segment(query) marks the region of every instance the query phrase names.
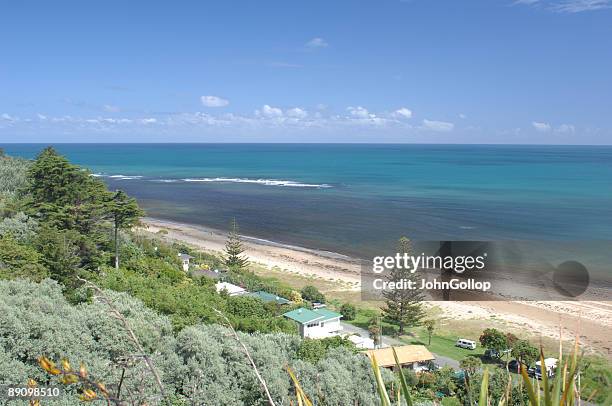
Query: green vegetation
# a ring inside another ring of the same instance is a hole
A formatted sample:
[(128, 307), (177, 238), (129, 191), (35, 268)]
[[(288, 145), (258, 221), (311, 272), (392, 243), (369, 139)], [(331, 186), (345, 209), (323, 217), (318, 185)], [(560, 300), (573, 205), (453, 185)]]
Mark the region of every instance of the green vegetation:
[[(383, 318), (388, 322), (395, 324), (399, 327), (398, 334), (403, 335), (406, 327), (413, 327), (419, 325), (425, 315), (422, 304), (424, 297), (420, 289), (391, 289), (383, 292), (385, 300), (385, 304), (382, 309)], [(402, 281), (412, 281), (416, 283), (418, 276), (416, 271), (402, 267), (394, 267), (388, 274), (387, 281), (396, 283)], [(398, 241), (398, 254), (412, 254), (412, 247), (409, 239), (403, 237)]]
[(344, 321), (351, 321), (355, 319), (356, 313), (356, 307), (353, 305), (349, 303), (345, 303), (341, 306), (340, 311), (341, 313)]
[(238, 271), (243, 270), (248, 266), (248, 259), (243, 255), (244, 251), (239, 233), (238, 225), (235, 218), (233, 218), (230, 225), (230, 230), (225, 247), (225, 255), (224, 260), (225, 264), (229, 269)]
[(300, 292), (303, 299), (314, 303), (316, 302), (321, 303), (325, 303), (326, 299), (324, 295), (315, 287), (311, 285), (310, 285), (303, 287)]
[[(481, 347), (473, 351), (455, 347), (456, 336), (435, 326), (432, 318), (419, 326), (423, 314), (419, 297), (388, 298), (384, 320), (377, 310), (359, 310), (345, 300), (331, 301), (351, 323), (370, 330), (374, 338), (403, 332), (410, 325), (410, 334), (399, 337), (406, 343), (426, 344), (433, 353), (462, 361), (463, 376), (448, 368), (417, 375), (406, 370), (394, 376), (389, 370), (370, 369), (368, 358), (356, 353), (351, 341), (337, 337), (320, 340), (301, 340), (296, 334), (296, 326), (279, 315), (305, 300), (325, 303), (326, 297), (315, 287), (307, 284), (299, 293), (280, 279), (256, 275), (248, 264), (234, 221), (224, 258), (163, 241), (160, 235), (131, 231), (142, 213), (134, 200), (121, 191), (110, 192), (100, 180), (47, 147), (33, 162), (0, 156), (0, 382), (37, 385), (66, 384), (67, 397), (57, 405), (78, 404), (78, 396), (85, 400), (112, 394), (127, 404), (189, 405), (206, 400), (207, 404), (262, 405), (274, 399), (277, 404), (292, 404), (297, 392), (303, 401), (311, 399), (318, 405), (372, 405), (401, 400), (400, 404), (469, 404), (509, 400), (506, 404), (525, 405), (534, 395), (528, 383), (508, 387), (512, 380), (500, 363), (490, 371), (482, 371), (479, 364), (484, 347), (497, 350), (512, 348), (512, 355), (530, 365), (540, 354), (529, 342), (490, 328), (481, 334)], [(596, 357), (578, 358), (575, 354), (563, 360), (567, 388), (560, 385), (558, 379), (542, 383), (545, 395), (539, 404), (571, 404), (570, 400), (559, 402), (549, 401), (570, 392), (574, 371), (580, 370), (583, 394), (605, 404), (612, 373), (608, 362)], [(295, 304), (283, 307), (248, 296), (231, 297), (216, 292), (213, 280), (189, 275), (182, 270), (178, 255), (180, 251), (192, 255), (197, 266), (212, 269), (228, 265), (226, 280), (252, 291), (263, 290), (292, 300)], [(406, 251), (410, 242), (401, 240)], [(87, 365), (77, 370), (70, 365)]]

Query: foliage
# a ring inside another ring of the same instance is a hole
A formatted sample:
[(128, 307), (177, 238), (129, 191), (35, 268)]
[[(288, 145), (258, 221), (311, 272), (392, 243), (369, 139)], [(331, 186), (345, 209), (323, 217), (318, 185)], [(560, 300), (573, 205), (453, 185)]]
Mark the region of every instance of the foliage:
[(486, 328), (483, 332), (479, 338), (479, 341), (483, 347), (491, 350), (495, 350), (499, 356), (503, 351), (509, 348), (508, 336), (500, 331), (494, 328)]
[(511, 352), (512, 356), (518, 360), (522, 363), (526, 365), (532, 365), (537, 359), (539, 355), (538, 349), (532, 345), (526, 340), (517, 340), (514, 344)]
[(335, 348), (343, 347), (355, 352), (356, 348), (352, 342), (346, 338), (344, 338), (337, 336), (331, 337), (320, 339), (304, 339), (301, 343), (297, 353), (299, 359), (315, 364), (326, 357), (328, 350)]
[(48, 273), (42, 263), (41, 256), (37, 251), (30, 246), (19, 243), (9, 235), (0, 237), (0, 279), (7, 279), (25, 278), (39, 281), (47, 277)]
[(460, 368), (470, 375), (473, 375), (481, 368), (482, 364), (481, 360), (479, 358), (472, 356), (467, 356), (459, 362), (459, 364)]
[(137, 224), (141, 216), (143, 216), (144, 212), (138, 205), (135, 199), (128, 196), (125, 192), (118, 190), (115, 193), (109, 203), (108, 209), (113, 223), (114, 230), (115, 252), (115, 268), (119, 269), (119, 230), (129, 228)]
[(430, 320), (425, 320), (423, 323), (427, 331), (428, 335), (428, 345), (431, 345), (431, 340), (433, 333), (435, 329), (435, 320), (429, 319)]
[(20, 243), (26, 243), (31, 242), (34, 238), (38, 229), (38, 222), (33, 218), (28, 216), (22, 212), (18, 212), (13, 216), (4, 218), (0, 223), (0, 236), (10, 236)]
[(356, 308), (353, 304), (347, 303), (345, 303), (341, 306), (340, 311), (345, 321), (350, 321), (355, 319), (356, 313)]
[(239, 228), (235, 218), (231, 221), (230, 230), (225, 246), (225, 255), (224, 262), (227, 267), (234, 270), (244, 270), (248, 265), (248, 259), (243, 255), (244, 249), (239, 232)]
[[(62, 295), (61, 287), (54, 281), (46, 280), (39, 284), (23, 281), (0, 281), (0, 382), (24, 382), (33, 377), (39, 385), (57, 384), (58, 375), (53, 375), (40, 368), (38, 358), (43, 355), (49, 360), (65, 359), (72, 365), (86, 364), (88, 376), (96, 382), (103, 382), (110, 393), (115, 394), (123, 366), (126, 370), (122, 393), (132, 404), (157, 404), (158, 391), (140, 358), (135, 357), (136, 349), (119, 322), (110, 314), (108, 305), (98, 301), (75, 306), (68, 303)], [(224, 405), (264, 405), (266, 401), (253, 370), (249, 368), (244, 354), (235, 340), (228, 340), (228, 329), (216, 325), (187, 327), (175, 335), (169, 319), (159, 315), (128, 295), (104, 291), (129, 323), (159, 372), (168, 396), (178, 402), (205, 400), (207, 404)], [(334, 349), (331, 343), (326, 356), (315, 365), (296, 356), (302, 340), (298, 336), (283, 334), (239, 334), (241, 341), (246, 345), (277, 403), (288, 404), (293, 395), (291, 380), (283, 368), (290, 364), (309, 396), (326, 405), (375, 404), (375, 381), (369, 371), (367, 358), (342, 346)], [(67, 400), (65, 404), (78, 404), (76, 388), (67, 385)], [(126, 364), (121, 363), (126, 359), (131, 360)], [(388, 381), (389, 374), (383, 374)]]
[[(405, 333), (405, 327), (419, 325), (421, 320), (425, 315), (423, 308), (424, 295), (419, 289), (392, 289), (382, 292), (385, 299), (385, 304), (382, 308), (383, 316), (386, 321), (398, 325), (399, 329), (398, 333), (401, 335)], [(419, 280), (419, 275), (417, 271), (404, 268), (405, 267), (395, 267), (387, 274), (387, 281), (392, 282), (398, 282), (404, 280), (409, 280), (415, 283)], [(409, 238), (401, 237), (398, 243), (398, 254), (412, 254), (412, 248)]]
[(326, 299), (324, 295), (314, 286), (310, 285), (302, 287), (301, 292), (301, 297), (305, 300), (312, 302), (325, 303)]

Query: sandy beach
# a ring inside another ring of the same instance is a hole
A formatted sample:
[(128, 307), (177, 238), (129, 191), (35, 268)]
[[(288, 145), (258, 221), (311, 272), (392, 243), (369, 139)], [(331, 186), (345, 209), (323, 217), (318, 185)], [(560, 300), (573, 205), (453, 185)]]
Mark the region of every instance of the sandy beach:
[[(585, 301), (581, 302), (553, 301), (530, 302), (526, 301), (472, 301), (470, 302), (433, 302), (428, 305), (441, 308), (441, 317), (450, 320), (494, 320), (507, 326), (509, 330), (516, 331), (534, 337), (540, 336), (553, 339), (573, 340), (578, 331), (582, 343), (588, 348), (608, 357), (612, 357), (612, 302)], [(341, 290), (360, 291), (360, 261), (340, 254), (316, 251), (299, 247), (289, 246), (245, 236), (244, 245), (249, 258), (253, 262), (268, 268), (297, 275), (336, 283)], [(164, 238), (184, 242), (210, 253), (223, 252), (226, 236), (223, 232), (203, 227), (150, 218), (145, 218), (146, 232), (155, 233), (165, 229)]]

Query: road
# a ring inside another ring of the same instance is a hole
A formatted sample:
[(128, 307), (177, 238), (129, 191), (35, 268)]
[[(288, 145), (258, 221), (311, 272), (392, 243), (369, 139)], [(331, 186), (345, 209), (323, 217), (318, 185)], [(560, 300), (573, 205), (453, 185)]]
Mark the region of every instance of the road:
[[(345, 322), (341, 322), (342, 327), (344, 332), (353, 333), (357, 334), (363, 337), (369, 337), (369, 332), (365, 329), (361, 328)], [(459, 369), (459, 361), (446, 357), (441, 356), (434, 353), (431, 353), (435, 356), (436, 360), (435, 362), (440, 366), (449, 366), (455, 369)], [(382, 336), (382, 343), (389, 346), (395, 346), (406, 345), (406, 344), (396, 339), (386, 336)]]

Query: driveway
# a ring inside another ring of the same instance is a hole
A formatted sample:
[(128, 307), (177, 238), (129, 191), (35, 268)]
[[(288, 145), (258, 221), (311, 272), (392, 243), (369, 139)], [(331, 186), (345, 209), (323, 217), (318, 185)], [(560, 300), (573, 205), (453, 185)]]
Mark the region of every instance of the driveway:
[[(455, 369), (459, 369), (459, 362), (451, 358), (440, 356), (432, 352), (436, 359), (435, 363), (442, 367), (445, 366), (449, 366)], [(369, 332), (365, 329), (361, 328), (345, 322), (341, 322), (342, 327), (345, 332), (357, 334), (363, 337), (369, 337)], [(388, 346), (397, 346), (404, 345), (406, 344), (397, 339), (383, 335), (382, 339), (382, 343)]]

